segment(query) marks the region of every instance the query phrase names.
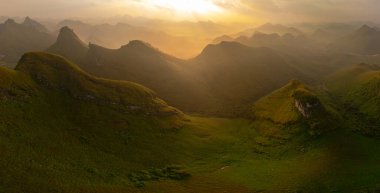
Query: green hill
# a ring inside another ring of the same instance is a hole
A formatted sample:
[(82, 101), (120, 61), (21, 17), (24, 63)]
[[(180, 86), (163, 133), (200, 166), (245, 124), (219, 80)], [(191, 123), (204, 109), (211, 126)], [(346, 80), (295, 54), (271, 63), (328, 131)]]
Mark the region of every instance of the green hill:
[(334, 74), (327, 80), (326, 85), (330, 91), (341, 103), (341, 105), (345, 112), (353, 116), (350, 118), (356, 122), (357, 130), (361, 130), (367, 134), (379, 136), (380, 132), (378, 128), (380, 124), (378, 120), (380, 117), (380, 67), (376, 65), (371, 65), (363, 63), (343, 70)]
[(257, 120), (269, 121), (275, 124), (287, 127), (294, 127), (298, 130), (300, 129), (305, 131), (312, 135), (319, 135), (329, 130), (333, 129), (336, 125), (333, 120), (338, 121), (338, 116), (334, 115), (333, 110), (321, 101), (318, 95), (313, 89), (296, 80), (294, 80), (285, 86), (265, 97), (257, 101), (253, 106), (252, 111), (253, 117)]
[[(346, 129), (344, 123), (341, 127), (332, 131), (334, 124), (329, 121), (334, 115), (324, 93), (303, 84), (298, 81), (294, 81), (258, 101), (250, 111), (256, 116), (256, 120), (189, 117), (169, 106), (152, 91), (132, 82), (109, 80), (92, 76), (60, 56), (44, 53), (28, 53), (23, 56), (15, 70), (0, 68), (0, 150), (0, 192), (14, 193), (25, 192), (36, 193), (53, 192), (104, 193), (127, 192), (146, 193), (231, 192), (237, 193), (260, 192), (354, 192), (369, 191), (376, 192), (378, 188), (380, 169), (378, 163), (380, 153), (377, 140), (358, 135)], [(318, 138), (303, 137), (293, 132), (324, 134)]]
[(96, 78), (84, 72), (77, 67), (61, 57), (44, 53), (28, 53), (23, 56), (15, 70), (0, 68), (0, 114), (2, 118), (0, 124), (0, 149), (2, 156), (0, 163), (0, 177), (3, 181), (0, 185), (0, 191), (11, 192), (48, 192), (62, 190), (67, 186), (75, 186), (79, 183), (85, 186), (102, 181), (122, 177), (129, 183), (128, 176), (132, 171), (148, 168), (153, 166), (164, 167), (168, 164), (176, 163), (176, 158), (170, 153), (171, 143), (162, 142), (173, 140), (173, 135), (183, 124), (183, 116), (181, 112), (169, 106), (155, 95), (151, 90), (134, 83)]

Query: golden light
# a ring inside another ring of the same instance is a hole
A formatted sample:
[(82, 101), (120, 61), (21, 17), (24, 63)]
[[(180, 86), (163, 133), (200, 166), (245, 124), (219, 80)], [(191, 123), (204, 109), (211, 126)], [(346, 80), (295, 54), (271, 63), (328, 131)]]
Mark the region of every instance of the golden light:
[(181, 12), (196, 13), (203, 14), (207, 14), (220, 11), (220, 8), (210, 1), (208, 0), (151, 0), (150, 3), (155, 6), (169, 9), (174, 11)]

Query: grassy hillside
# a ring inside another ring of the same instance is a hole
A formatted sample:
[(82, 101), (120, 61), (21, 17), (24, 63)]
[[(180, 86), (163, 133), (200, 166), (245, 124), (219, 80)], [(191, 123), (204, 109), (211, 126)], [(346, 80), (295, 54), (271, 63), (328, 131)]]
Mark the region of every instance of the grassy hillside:
[(371, 135), (379, 136), (379, 129), (380, 101), (379, 89), (380, 87), (380, 67), (375, 65), (363, 64), (359, 64), (336, 73), (330, 77), (326, 84), (333, 96), (336, 97), (337, 101), (341, 101), (341, 105), (344, 110), (357, 127), (357, 130), (361, 130), (361, 131)]
[[(61, 57), (44, 53), (28, 53), (23, 56), (15, 70), (0, 68), (0, 152), (2, 156), (0, 160), (0, 192), (15, 193), (21, 192), (42, 193), (46, 192), (113, 193), (120, 192), (155, 193), (166, 192), (170, 193), (209, 192), (213, 193), (228, 192), (240, 193), (261, 192), (350, 192), (377, 191), (380, 177), (378, 141), (355, 134), (343, 127), (332, 131), (316, 139), (287, 132), (279, 134), (275, 128), (290, 129), (293, 125), (258, 118), (254, 120), (236, 119), (206, 118), (187, 116), (169, 106), (148, 89), (135, 83), (102, 79), (91, 76)], [(278, 113), (270, 111), (266, 106), (288, 108), (294, 113), (289, 119), (296, 115), (296, 110), (287, 105), (293, 96), (301, 102), (315, 102), (317, 94), (311, 89), (299, 82), (295, 81), (257, 103), (261, 110), (256, 112), (268, 111), (271, 117), (281, 117)], [(281, 101), (274, 96), (284, 97)], [(297, 118), (304, 119), (298, 113)], [(321, 105), (326, 103), (321, 99)]]
[[(319, 135), (328, 131), (336, 128), (340, 120), (335, 110), (330, 106), (321, 101), (319, 93), (297, 80), (293, 80), (285, 86), (265, 97), (259, 100), (253, 105), (252, 112), (253, 117), (258, 120), (267, 121), (286, 129), (288, 131), (299, 132), (299, 131), (308, 133), (311, 135)], [(292, 127), (292, 131), (288, 129)]]
[[(0, 150), (3, 156), (0, 165), (2, 182), (0, 186), (0, 192), (46, 192), (57, 191), (65, 186), (87, 185), (97, 182), (111, 180), (117, 181), (126, 180), (129, 184), (128, 176), (132, 170), (153, 166), (162, 167), (176, 162), (176, 158), (170, 155), (171, 144), (158, 141), (171, 141), (173, 135), (182, 125), (182, 113), (168, 105), (147, 88), (133, 83), (107, 80), (96, 78), (85, 73), (77, 67), (60, 57), (43, 53), (28, 53), (23, 56), (15, 71), (1, 68), (1, 92), (0, 113), (2, 118), (0, 125), (1, 135)], [(163, 144), (156, 148), (156, 143)], [(167, 154), (161, 150), (167, 149)]]

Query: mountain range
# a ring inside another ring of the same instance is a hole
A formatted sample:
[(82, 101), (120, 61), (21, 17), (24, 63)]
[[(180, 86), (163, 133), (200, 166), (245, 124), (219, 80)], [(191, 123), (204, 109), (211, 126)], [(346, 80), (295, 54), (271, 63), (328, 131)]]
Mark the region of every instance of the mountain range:
[(46, 32), (46, 29), (42, 25), (28, 17), (26, 17), (23, 23), (17, 23), (12, 19), (8, 19), (2, 24), (0, 24), (0, 61), (3, 62), (9, 66), (15, 66), (21, 55), (26, 52), (33, 51), (44, 50), (54, 42), (55, 37)]
[[(138, 82), (151, 88), (172, 105), (189, 111), (198, 112), (202, 109), (209, 109), (209, 113), (215, 113), (219, 111), (227, 111), (219, 109), (222, 104), (228, 111), (224, 113), (231, 114), (234, 110), (242, 111), (242, 106), (253, 101), (285, 83), (293, 78), (302, 78), (302, 74), (295, 69), (273, 50), (265, 48), (253, 48), (237, 43), (222, 42), (218, 45), (208, 45), (199, 56), (189, 60), (182, 60), (168, 55), (142, 41), (132, 41), (128, 44), (116, 50), (106, 48), (92, 44), (88, 47), (68, 28), (62, 28), (56, 43), (48, 51), (64, 56), (78, 63), (82, 68), (91, 73), (101, 77)], [(281, 69), (277, 75), (271, 76), (273, 68)]]
[[(107, 24), (95, 25), (86, 24), (80, 21), (70, 20), (64, 20), (57, 25), (61, 28), (66, 26), (71, 28), (76, 31), (83, 41), (105, 46), (111, 48), (115, 48), (119, 47), (121, 43), (126, 43), (133, 40), (143, 40), (151, 43), (157, 46), (161, 50), (172, 55), (183, 58), (190, 58), (197, 54), (202, 48), (207, 41), (199, 37), (194, 36), (194, 37), (182, 35), (182, 36), (168, 34), (164, 31), (160, 31), (152, 28), (136, 26), (124, 23), (118, 23), (114, 25)], [(184, 45), (180, 47), (177, 45)]]
[[(266, 24), (243, 36), (223, 36), (204, 47), (200, 54), (190, 59), (180, 59), (167, 53), (150, 41), (132, 40), (118, 48), (108, 48), (101, 44), (87, 43), (86, 35), (96, 28), (105, 33), (98, 37), (108, 37), (116, 27), (122, 32), (141, 33), (146, 29), (125, 24), (107, 25), (88, 25), (80, 22), (66, 21), (61, 24), (78, 25), (83, 34), (77, 35), (76, 30), (65, 26), (60, 29), (56, 38), (42, 25), (28, 17), (20, 24), (10, 19), (0, 26), (0, 40), (8, 44), (0, 44), (0, 55), (3, 62), (15, 65), (14, 69), (0, 67), (0, 150), (0, 192), (14, 193), (23, 192), (39, 193), (50, 192), (97, 192), (176, 193), (180, 192), (209, 193), (232, 192), (240, 193), (263, 192), (324, 192), (379, 192), (380, 174), (379, 123), (380, 105), (380, 60), (376, 43), (379, 33), (376, 27), (363, 26), (350, 34), (337, 36), (324, 27), (309, 36), (295, 28), (282, 25)], [(148, 29), (142, 36), (157, 35)]]

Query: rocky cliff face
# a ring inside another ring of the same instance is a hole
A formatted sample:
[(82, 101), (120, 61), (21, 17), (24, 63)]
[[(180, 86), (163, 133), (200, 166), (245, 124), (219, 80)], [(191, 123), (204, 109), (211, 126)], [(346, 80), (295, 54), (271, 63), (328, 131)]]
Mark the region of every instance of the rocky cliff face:
[(310, 92), (306, 90), (300, 89), (296, 91), (293, 93), (294, 103), (295, 106), (302, 115), (303, 117), (308, 118), (312, 118), (312, 116), (325, 112), (324, 106), (322, 104), (318, 97), (314, 95)]
[(320, 103), (316, 102), (312, 103), (306, 102), (301, 102), (301, 101), (296, 99), (295, 102), (295, 106), (302, 115), (306, 118), (311, 118), (311, 117), (313, 113), (312, 113), (315, 108), (319, 108)]

